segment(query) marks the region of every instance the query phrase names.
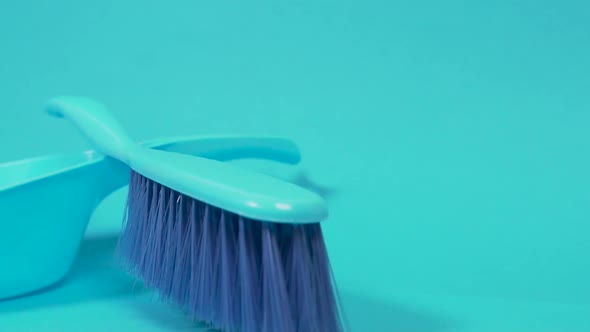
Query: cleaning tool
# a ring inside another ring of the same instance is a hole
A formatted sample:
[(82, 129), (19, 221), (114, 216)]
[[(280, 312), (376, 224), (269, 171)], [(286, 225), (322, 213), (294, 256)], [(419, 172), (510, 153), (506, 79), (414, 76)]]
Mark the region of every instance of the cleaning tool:
[[(74, 261), (92, 212), (106, 196), (129, 183), (130, 170), (128, 166), (93, 150), (70, 154), (45, 156), (0, 163), (0, 207), (3, 217), (0, 222), (0, 300), (19, 296), (45, 288), (64, 278)], [(258, 158), (292, 164), (299, 162), (300, 154), (293, 142), (282, 138), (259, 136), (184, 136), (153, 139), (139, 144), (144, 147), (190, 154), (203, 155), (220, 160), (232, 160), (240, 158)]]
[(61, 97), (50, 101), (47, 110), (51, 115), (68, 118), (89, 138), (100, 151), (130, 166), (131, 170), (126, 219), (120, 242), (120, 252), (130, 271), (143, 281), (146, 286), (157, 290), (163, 299), (179, 304), (194, 319), (226, 331), (263, 332), (329, 332), (342, 330), (340, 306), (320, 223), (328, 217), (327, 205), (320, 196), (295, 185), (260, 173), (249, 171), (227, 163), (205, 158), (145, 148), (134, 144), (104, 106), (93, 100), (81, 97)]

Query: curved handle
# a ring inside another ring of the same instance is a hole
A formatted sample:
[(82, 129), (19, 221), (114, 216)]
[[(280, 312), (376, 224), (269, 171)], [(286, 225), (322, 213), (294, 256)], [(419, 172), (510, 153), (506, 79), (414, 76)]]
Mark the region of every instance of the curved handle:
[(128, 164), (129, 160), (128, 154), (137, 146), (126, 133), (122, 126), (118, 122), (103, 105), (91, 99), (80, 97), (59, 97), (51, 100), (46, 109), (49, 114), (56, 117), (66, 118), (74, 123), (92, 142), (100, 151)]
[(136, 145), (126, 136), (123, 129), (101, 104), (83, 98), (59, 98), (50, 104), (49, 113), (68, 118), (85, 133), (102, 152), (122, 161), (142, 175), (160, 184), (206, 203), (252, 219), (275, 222), (296, 223), (310, 223), (322, 221), (328, 216), (326, 203), (320, 196), (303, 188), (260, 173), (250, 172), (220, 161), (170, 152), (160, 151)]
[(266, 136), (198, 136), (173, 137), (154, 139), (138, 143), (142, 146), (150, 148), (185, 154), (195, 155), (206, 158), (221, 161), (226, 161), (247, 158), (266, 159), (293, 165), (298, 164), (301, 159), (301, 154), (299, 149), (294, 142), (286, 138)]

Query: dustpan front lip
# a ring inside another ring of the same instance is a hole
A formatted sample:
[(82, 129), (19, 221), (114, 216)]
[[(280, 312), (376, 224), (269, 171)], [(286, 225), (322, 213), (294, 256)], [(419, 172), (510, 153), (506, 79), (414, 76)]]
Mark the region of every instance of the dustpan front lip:
[(6, 186), (0, 186), (0, 193), (1, 193), (42, 180), (51, 177), (72, 171), (104, 160), (106, 156), (95, 150), (86, 150), (81, 152), (68, 153), (64, 154), (53, 154), (27, 158), (0, 163), (0, 167), (5, 166), (18, 167), (13, 164), (29, 164), (48, 160), (49, 159), (63, 159), (75, 156), (85, 157), (86, 159), (81, 158), (80, 161), (73, 162), (70, 166), (66, 166), (62, 168), (45, 172), (41, 174), (18, 181), (14, 181)]
[[(0, 174), (2, 166), (8, 166), (17, 167), (16, 164), (29, 164), (48, 160), (49, 159), (63, 159), (77, 156), (81, 157), (79, 161), (74, 162), (70, 165), (56, 170), (51, 170), (38, 175), (10, 183), (4, 186), (0, 185), (0, 193), (5, 192), (20, 187), (48, 178), (75, 170), (104, 160), (107, 156), (94, 149), (90, 149), (82, 151), (60, 154), (50, 154), (26, 158), (4, 162), (0, 162)], [(184, 137), (162, 137), (143, 141), (137, 144), (153, 147), (160, 145), (167, 145), (177, 143), (183, 139), (188, 140), (194, 139), (194, 136), (188, 136)]]

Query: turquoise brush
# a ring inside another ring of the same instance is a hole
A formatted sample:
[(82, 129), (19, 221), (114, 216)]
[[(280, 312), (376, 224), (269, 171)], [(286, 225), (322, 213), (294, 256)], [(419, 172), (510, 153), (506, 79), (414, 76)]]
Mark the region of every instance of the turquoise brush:
[(85, 98), (63, 97), (51, 101), (48, 108), (50, 114), (69, 119), (89, 138), (100, 151), (128, 165), (132, 169), (128, 196), (126, 222), (120, 241), (120, 253), (130, 271), (167, 299), (186, 309), (192, 318), (227, 331), (341, 331), (340, 313), (333, 278), (320, 224), (329, 215), (325, 201), (318, 195), (293, 184), (218, 161), (200, 157), (147, 149), (133, 143), (123, 129), (101, 104)]

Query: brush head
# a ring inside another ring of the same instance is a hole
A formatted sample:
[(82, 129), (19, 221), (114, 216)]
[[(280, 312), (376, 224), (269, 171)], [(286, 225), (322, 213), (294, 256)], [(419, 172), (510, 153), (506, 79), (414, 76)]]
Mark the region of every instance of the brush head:
[(322, 197), (297, 185), (280, 180), (267, 175), (247, 170), (224, 162), (177, 153), (159, 151), (150, 149), (139, 148), (132, 151), (129, 165), (133, 170), (154, 181), (185, 195), (214, 206), (250, 219), (263, 220), (268, 222), (301, 224), (306, 223), (317, 223), (327, 218), (328, 214), (327, 205)]
[(176, 304), (186, 311), (192, 319), (223, 331), (268, 332), (280, 331), (285, 332), (338, 332), (343, 330), (340, 307), (320, 223), (294, 224), (270, 223), (244, 217), (191, 198), (132, 171), (127, 204), (127, 216), (119, 245), (119, 252), (128, 270), (142, 280), (147, 287), (157, 290), (163, 299)]

